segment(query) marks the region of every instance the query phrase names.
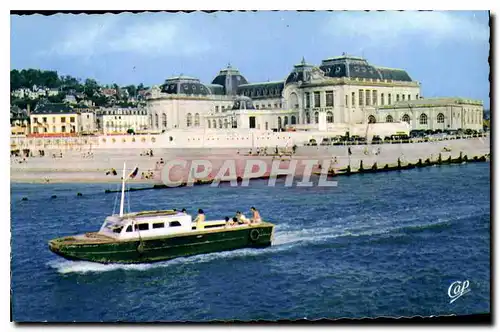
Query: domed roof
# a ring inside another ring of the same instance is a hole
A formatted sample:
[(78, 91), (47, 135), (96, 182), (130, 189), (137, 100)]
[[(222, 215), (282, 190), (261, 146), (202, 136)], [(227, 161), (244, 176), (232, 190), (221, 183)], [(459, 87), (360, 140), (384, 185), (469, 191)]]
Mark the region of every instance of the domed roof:
[(322, 61), (320, 68), (328, 77), (333, 77), (337, 78), (342, 77), (358, 78), (388, 80), (408, 81), (412, 81), (411, 77), (407, 73), (407, 72), (401, 69), (397, 69), (378, 67), (369, 64), (364, 58), (346, 55), (337, 57), (329, 58)]
[(310, 73), (314, 70), (318, 70), (319, 69), (310, 64), (306, 63), (306, 62), (303, 56), (301, 63), (295, 65), (293, 70), (288, 76), (285, 82), (285, 84), (296, 83), (308, 81), (310, 77)]
[(210, 95), (211, 93), (210, 89), (199, 81), (198, 79), (191, 77), (181, 75), (174, 77), (168, 78), (165, 82), (161, 87), (161, 92), (169, 94), (174, 94), (197, 95)]
[(261, 99), (275, 98), (279, 98), (282, 96), (282, 92), (284, 88), (284, 81), (274, 81), (272, 82), (261, 82), (257, 83), (243, 84), (238, 87), (238, 95), (246, 96), (256, 100)]
[(229, 64), (228, 64), (227, 68), (220, 70), (218, 74), (211, 83), (213, 84), (220, 85), (224, 87), (224, 93), (227, 95), (236, 95), (238, 86), (242, 84), (246, 84), (249, 82), (241, 74), (238, 69), (234, 68)]

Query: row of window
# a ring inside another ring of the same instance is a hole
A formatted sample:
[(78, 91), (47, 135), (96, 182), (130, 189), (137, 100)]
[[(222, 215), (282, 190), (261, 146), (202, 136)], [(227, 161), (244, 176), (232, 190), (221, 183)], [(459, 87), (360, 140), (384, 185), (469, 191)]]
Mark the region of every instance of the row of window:
[(103, 115), (146, 115), (147, 113), (147, 111), (140, 111), (134, 110), (136, 111), (124, 110), (121, 111), (117, 110), (113, 110), (111, 111), (105, 110), (103, 111), (99, 111), (98, 114)]
[[(222, 119), (219, 119), (218, 122), (218, 127), (219, 129), (226, 128), (231, 128), (229, 127), (235, 128), (237, 127), (237, 123), (236, 120), (233, 120), (233, 122), (232, 126), (229, 119), (225, 118), (223, 123)], [(214, 118), (213, 120), (207, 120), (208, 127), (210, 130), (213, 126), (213, 129), (217, 129), (217, 122)]]
[[(327, 123), (334, 123), (334, 120), (333, 113), (329, 111), (326, 114), (326, 119)], [(310, 114), (309, 112), (305, 112), (306, 124), (310, 124), (311, 123)], [(319, 112), (315, 112), (314, 115), (314, 123), (317, 124), (319, 123)]]
[[(256, 104), (255, 107), (257, 109), (272, 109), (273, 107), (273, 105), (269, 103), (267, 105), (267, 108), (265, 104), (260, 104), (262, 105)], [(282, 103), (274, 103), (274, 107), (275, 109), (282, 108)]]
[[(148, 223), (140, 223), (134, 225), (134, 231), (146, 231), (150, 229), (150, 224)], [(158, 229), (165, 228), (165, 222), (155, 222), (151, 224), (151, 229)], [(180, 222), (178, 221), (172, 221), (168, 223), (168, 227), (177, 227), (181, 226)], [(126, 230), (126, 232), (132, 232), (132, 225), (129, 225)]]
[[(152, 137), (150, 141), (154, 143), (156, 140), (156, 138)], [(144, 137), (142, 137), (141, 140), (141, 142), (146, 142), (146, 138)], [(136, 138), (132, 137), (131, 140), (131, 142), (136, 142)], [(112, 138), (111, 141), (113, 143), (117, 142), (116, 141), (116, 138)], [(102, 140), (103, 143), (106, 143), (108, 139), (104, 138)], [(127, 141), (126, 138), (122, 138), (122, 142), (125, 143)]]
[[(221, 111), (224, 111), (225, 110), (225, 106), (223, 105), (221, 106), (220, 107)], [(215, 111), (218, 112), (219, 112), (219, 106), (217, 106), (219, 105), (215, 106)], [(228, 108), (229, 110), (229, 105)]]
[[(188, 127), (192, 127), (193, 125), (193, 116), (191, 113), (187, 113), (186, 118), (186, 126)], [(199, 128), (200, 124), (200, 114), (195, 112), (194, 117), (194, 126)], [(167, 115), (163, 112), (161, 115), (161, 123), (163, 128), (167, 127)], [(154, 114), (154, 124), (156, 128), (159, 128), (159, 118), (158, 114)], [(152, 126), (153, 124), (153, 115), (150, 114), (150, 122)]]
[[(358, 92), (358, 106), (379, 106), (378, 97), (378, 90), (367, 90), (359, 89)], [(408, 100), (409, 102), (411, 99), (411, 94), (396, 94), (396, 102)], [(380, 93), (380, 106), (384, 106), (386, 103), (386, 97), (384, 93)], [(351, 106), (356, 108), (356, 103), (355, 92), (352, 92), (351, 97)], [(387, 105), (391, 105), (393, 101), (392, 98), (392, 94), (388, 92), (387, 97)], [(415, 94), (415, 99), (419, 98), (419, 94)], [(346, 106), (348, 106), (347, 103), (348, 99), (346, 95)]]
[[(360, 89), (358, 92), (358, 106), (379, 106), (379, 101), (378, 99), (379, 95), (377, 90), (368, 90)], [(311, 94), (310, 92), (305, 92), (305, 108), (310, 108), (312, 103), (314, 108), (322, 107), (321, 91), (316, 91)], [(325, 107), (334, 107), (334, 91), (325, 91)], [(387, 93), (387, 100), (384, 93), (380, 93), (380, 105), (384, 106), (387, 101), (387, 105), (392, 104), (392, 93)], [(396, 94), (396, 102), (408, 100), (411, 100), (411, 94)], [(351, 92), (351, 107), (356, 107), (356, 96), (355, 92)], [(349, 107), (349, 98), (347, 94), (345, 97), (345, 103), (346, 107)], [(415, 99), (419, 98), (419, 94), (415, 94)], [(312, 102), (311, 101), (311, 96), (313, 97)]]
[[(47, 123), (47, 117), (41, 117), (41, 123)], [(39, 118), (37, 117), (33, 117), (33, 122), (36, 123), (34, 124), (39, 123)], [(69, 117), (70, 123), (74, 123), (75, 121), (75, 117), (71, 116), (73, 117)], [(66, 123), (66, 117), (61, 117), (61, 123)], [(56, 123), (56, 117), (52, 117), (52, 123)], [(87, 120), (89, 117), (89, 115), (87, 115)]]
[(146, 122), (127, 122), (123, 123), (111, 121), (106, 121), (105, 123), (105, 127), (108, 128), (115, 128), (113, 127), (120, 128), (129, 128), (135, 126), (142, 125), (146, 127)]
[(259, 89), (243, 90), (243, 95), (246, 96), (250, 97), (263, 96), (276, 96), (280, 94), (280, 89), (276, 88), (272, 89), (262, 88), (264, 89)]
[[(334, 94), (333, 90), (329, 90), (331, 91), (325, 91), (325, 107), (334, 107)], [(315, 108), (317, 108), (322, 107), (321, 96), (321, 91), (316, 91), (312, 93), (313, 99), (313, 104)], [(311, 93), (306, 91), (305, 96), (305, 108), (310, 108), (311, 106)]]
[[(278, 127), (280, 130), (283, 126), (287, 126), (288, 124), (288, 116), (284, 116), (283, 119), (283, 124), (282, 122), (282, 118), (280, 117), (278, 117)], [(297, 124), (297, 120), (295, 116), (292, 115), (290, 118), (290, 124), (293, 125)], [(267, 126), (267, 121), (266, 124)]]
[[(422, 113), (419, 117), (419, 124), (423, 125), (428, 123), (428, 116), (424, 113)], [(445, 121), (445, 117), (443, 113), (439, 113), (438, 115), (437, 113), (436, 119), (437, 123), (444, 123)], [(402, 121), (409, 123), (410, 123), (410, 118), (408, 114), (406, 114), (402, 116)], [(391, 115), (386, 116), (386, 122), (393, 122), (393, 119)], [(476, 118), (476, 123), (480, 124), (481, 122), (481, 118), (477, 119)], [(469, 123), (475, 123), (473, 122), (469, 121)]]
[[(71, 126), (69, 129), (69, 131), (67, 131), (67, 127), (63, 125), (61, 128), (60, 132), (62, 133), (66, 133), (66, 132), (70, 133), (74, 133), (76, 129), (75, 130), (75, 126)], [(33, 129), (33, 133), (48, 133), (48, 129), (47, 127), (39, 128), (41, 129), (40, 131), (38, 127), (34, 127)], [(52, 129), (52, 133), (57, 133), (56, 126), (53, 126)]]

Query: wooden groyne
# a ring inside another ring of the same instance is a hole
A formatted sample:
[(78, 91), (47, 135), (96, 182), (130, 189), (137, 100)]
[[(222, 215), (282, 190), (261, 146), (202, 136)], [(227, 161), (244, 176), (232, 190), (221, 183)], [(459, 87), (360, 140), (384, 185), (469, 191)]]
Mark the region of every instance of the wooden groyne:
[[(361, 160), (357, 169), (354, 169), (349, 166), (345, 168), (337, 170), (331, 169), (327, 172), (327, 176), (341, 176), (343, 175), (348, 176), (358, 174), (379, 173), (393, 171), (399, 171), (432, 166), (436, 166), (456, 164), (460, 164), (470, 162), (487, 162), (490, 158), (490, 154), (486, 154), (481, 156), (475, 156), (472, 158), (468, 158), (468, 156), (461, 153), (459, 157), (453, 159), (450, 155), (447, 159), (442, 159), (441, 153), (436, 161), (432, 161), (429, 157), (423, 161), (421, 157), (416, 163), (405, 163), (404, 165), (398, 157), (397, 164), (385, 164), (382, 168), (375, 162), (369, 168), (365, 168), (363, 160)], [(315, 175), (322, 175), (322, 172), (314, 172)]]
[[(411, 169), (428, 167), (433, 166), (441, 166), (455, 164), (482, 162), (487, 162), (490, 158), (490, 154), (487, 154), (470, 158), (462, 153), (456, 158), (449, 157), (443, 160), (441, 153), (440, 153), (437, 160), (432, 160), (428, 158), (423, 161), (421, 157), (416, 163), (403, 163), (398, 157), (397, 164), (392, 164), (378, 165), (377, 162), (366, 168), (362, 159), (359, 163), (359, 167), (355, 168), (348, 166), (345, 168), (336, 170), (330, 169), (326, 174), (331, 177), (338, 176), (348, 176), (358, 174), (380, 173), (394, 171), (402, 171)], [(147, 190), (161, 189), (185, 187), (189, 184), (187, 182), (182, 182), (173, 186), (169, 186), (165, 184), (156, 184), (151, 187), (135, 188), (130, 188), (125, 191), (129, 192)], [(213, 179), (198, 179), (188, 186), (210, 185), (217, 180)], [(240, 184), (244, 178), (238, 177), (235, 179), (230, 179), (218, 180), (219, 183), (228, 183), (236, 180)], [(248, 180), (268, 180), (271, 175), (263, 175), (265, 176), (255, 177)], [(120, 191), (118, 190), (108, 190), (104, 193), (115, 193)], [(286, 174), (279, 174), (275, 177), (279, 178), (286, 177)], [(317, 171), (312, 173), (318, 175), (322, 175), (322, 171)]]

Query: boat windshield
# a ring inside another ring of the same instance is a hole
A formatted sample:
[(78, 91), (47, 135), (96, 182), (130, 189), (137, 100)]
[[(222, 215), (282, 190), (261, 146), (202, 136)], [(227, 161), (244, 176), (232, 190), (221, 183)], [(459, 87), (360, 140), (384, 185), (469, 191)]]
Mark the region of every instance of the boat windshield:
[(115, 233), (119, 233), (121, 232), (123, 228), (123, 224), (122, 223), (112, 222), (107, 222), (103, 227), (102, 229), (108, 231)]

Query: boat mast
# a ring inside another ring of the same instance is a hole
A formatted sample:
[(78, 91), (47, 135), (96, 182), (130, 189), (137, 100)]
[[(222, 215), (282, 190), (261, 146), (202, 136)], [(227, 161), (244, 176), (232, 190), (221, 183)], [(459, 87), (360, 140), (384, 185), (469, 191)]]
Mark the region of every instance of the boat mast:
[(124, 161), (123, 173), (122, 178), (122, 188), (121, 193), (120, 210), (120, 217), (123, 217), (124, 207), (124, 203), (125, 185), (125, 179), (126, 165)]

